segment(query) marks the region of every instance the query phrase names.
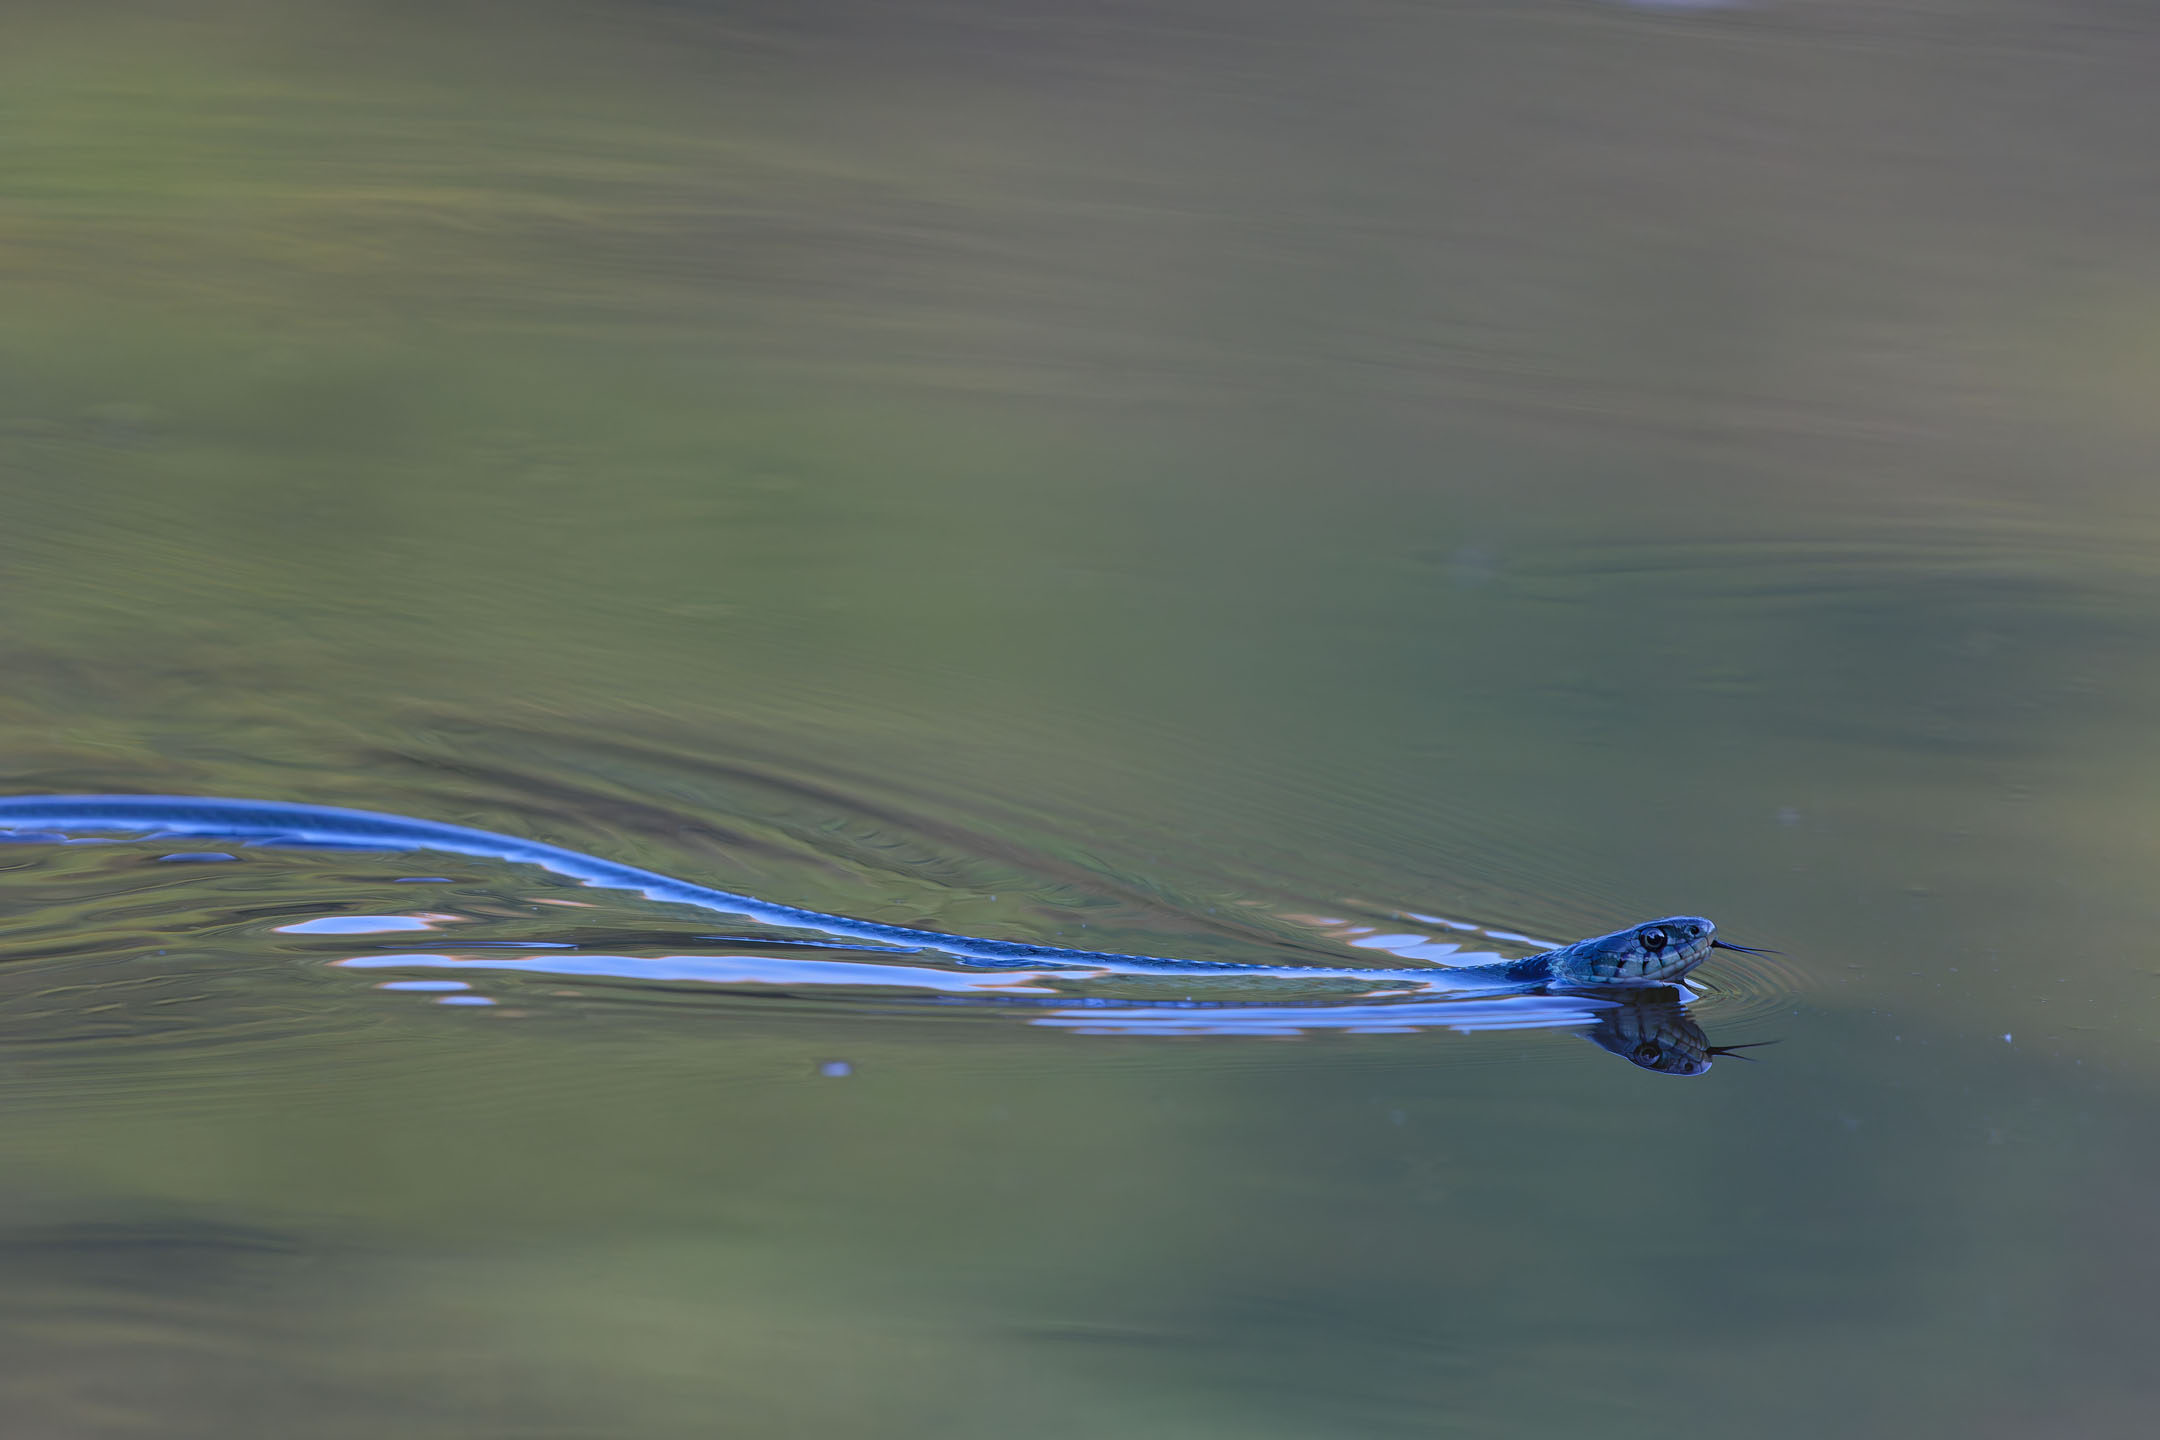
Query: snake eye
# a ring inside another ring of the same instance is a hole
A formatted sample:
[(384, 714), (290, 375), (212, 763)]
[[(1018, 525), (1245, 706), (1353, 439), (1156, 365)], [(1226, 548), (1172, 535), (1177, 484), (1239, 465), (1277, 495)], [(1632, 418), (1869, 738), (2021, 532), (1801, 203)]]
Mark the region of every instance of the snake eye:
[(1639, 933), (1638, 938), (1643, 947), (1653, 952), (1661, 950), (1667, 944), (1667, 937), (1664, 931), (1660, 929), (1650, 929)]
[(1699, 938), (1702, 932), (1700, 925), (1690, 925), (1686, 927), (1686, 934), (1689, 939)]
[(1663, 1052), (1660, 1046), (1652, 1041), (1645, 1041), (1638, 1044), (1633, 1051), (1633, 1058), (1642, 1063), (1655, 1064), (1662, 1060)]

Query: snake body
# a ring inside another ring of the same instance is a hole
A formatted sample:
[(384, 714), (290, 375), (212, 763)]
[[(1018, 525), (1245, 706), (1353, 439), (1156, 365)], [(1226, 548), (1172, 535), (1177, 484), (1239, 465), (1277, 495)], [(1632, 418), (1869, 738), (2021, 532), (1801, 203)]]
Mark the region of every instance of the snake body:
[(554, 845), (470, 827), (385, 813), (292, 802), (154, 795), (0, 796), (0, 839), (58, 841), (82, 834), (204, 838), (257, 845), (398, 852), (431, 851), (533, 865), (588, 885), (632, 892), (653, 900), (703, 908), (774, 926), (803, 929), (903, 952), (931, 950), (979, 967), (1060, 966), (1129, 974), (1218, 973), (1303, 979), (1339, 976), (1432, 980), (1483, 988), (1670, 986), (1704, 961), (1713, 947), (1741, 949), (1717, 940), (1715, 925), (1703, 917), (1678, 916), (1638, 925), (1529, 957), (1483, 965), (1445, 968), (1340, 969), (1196, 961), (966, 937), (810, 910), (707, 887)]

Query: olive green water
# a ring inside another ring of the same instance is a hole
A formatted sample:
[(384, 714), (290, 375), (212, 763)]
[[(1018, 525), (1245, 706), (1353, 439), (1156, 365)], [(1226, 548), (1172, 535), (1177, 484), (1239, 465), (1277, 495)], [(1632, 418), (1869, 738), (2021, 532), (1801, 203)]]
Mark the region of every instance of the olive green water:
[[(1728, 10), (1585, 4), (374, 4), (10, 6), (0, 90), (0, 793), (140, 790), (322, 801), (491, 827), (789, 903), (976, 934), (1269, 963), (1385, 962), (1347, 926), (1461, 937), (1404, 912), (1560, 940), (1686, 911), (1783, 957), (1714, 967), (1697, 1015), (1715, 1043), (1779, 1042), (1686, 1080), (1631, 1067), (1563, 1028), (1165, 1035), (1039, 1023), (1043, 1009), (714, 978), (760, 938), (705, 916), (478, 860), (241, 850), (233, 863), (166, 864), (190, 843), (0, 848), (0, 1419), (21, 1436), (847, 1437), (2132, 1436), (2151, 1433), (2160, 1099), (2160, 496), (2159, 21), (2127, 4), (1775, 2)], [(381, 914), (423, 918), (428, 936), (288, 927)]]

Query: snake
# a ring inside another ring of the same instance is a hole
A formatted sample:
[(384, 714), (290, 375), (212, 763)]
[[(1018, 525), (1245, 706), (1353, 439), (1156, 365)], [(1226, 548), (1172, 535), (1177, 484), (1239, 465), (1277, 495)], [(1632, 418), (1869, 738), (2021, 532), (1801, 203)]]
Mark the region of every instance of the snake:
[(379, 812), (299, 802), (163, 795), (85, 794), (0, 797), (0, 840), (61, 842), (83, 834), (194, 838), (275, 847), (401, 852), (438, 852), (534, 866), (592, 887), (629, 891), (653, 900), (716, 911), (770, 926), (808, 930), (896, 954), (933, 952), (976, 967), (1050, 966), (1132, 975), (1204, 973), (1306, 980), (1347, 976), (1497, 989), (1635, 989), (1674, 986), (1719, 949), (1763, 953), (1719, 939), (1714, 922), (1700, 916), (1674, 916), (1630, 926), (1524, 958), (1456, 967), (1353, 969), (1187, 960), (954, 935), (787, 905), (689, 882), (555, 845), (472, 827)]

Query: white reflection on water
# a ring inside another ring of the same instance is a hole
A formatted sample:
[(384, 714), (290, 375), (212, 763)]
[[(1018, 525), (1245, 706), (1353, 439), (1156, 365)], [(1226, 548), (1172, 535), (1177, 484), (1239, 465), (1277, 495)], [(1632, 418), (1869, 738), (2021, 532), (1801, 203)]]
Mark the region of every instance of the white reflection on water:
[[(1317, 968), (1309, 972), (1315, 981), (1353, 976), (1382, 987), (1361, 998), (1299, 1004), (1203, 1000), (1156, 1002), (1105, 998), (1072, 1000), (1046, 1012), (1030, 1008), (1026, 1023), (1087, 1034), (1284, 1036), (1318, 1032), (1377, 1034), (1446, 1029), (1460, 1033), (1592, 1026), (1615, 1005), (1613, 999), (1596, 995), (1497, 993), (1489, 986), (1450, 986), (1445, 969), (1383, 977)], [(735, 954), (678, 954), (655, 957), (553, 952), (478, 955), (396, 952), (346, 957), (329, 963), (347, 969), (494, 971), (639, 981), (834, 989), (897, 989), (996, 998), (1060, 995), (1053, 982), (1099, 979), (1116, 973), (1082, 968), (967, 970)], [(383, 986), (410, 989), (429, 982), (404, 981)], [(1281, 976), (1276, 982), (1295, 986), (1297, 980)], [(1217, 977), (1195, 976), (1196, 986)]]
[[(1713, 1045), (1687, 1012), (1697, 993), (1685, 988), (1557, 994), (1465, 990), (1446, 997), (1446, 971), (1359, 998), (1298, 1004), (1187, 999), (1168, 1003), (1109, 997), (1042, 1001), (1032, 997), (1057, 994), (1048, 981), (1097, 978), (1114, 972), (1071, 969), (969, 971), (739, 955), (678, 955), (650, 958), (556, 952), (481, 956), (409, 953), (349, 957), (330, 963), (352, 969), (413, 968), (510, 971), (645, 981), (690, 981), (726, 985), (906, 989), (979, 996), (986, 1005), (1011, 1005), (1029, 1024), (1083, 1035), (1175, 1037), (1295, 1037), (1324, 1032), (1365, 1035), (1565, 1029), (1642, 1068), (1677, 1076), (1701, 1076), (1732, 1049)], [(437, 1005), (494, 1005), (489, 997), (462, 993), (436, 997)], [(1315, 969), (1315, 978), (1357, 973)], [(1296, 980), (1276, 975), (1271, 983), (1294, 986)]]
[(279, 934), (360, 934), (423, 931), (435, 929), (438, 924), (460, 920), (460, 916), (430, 914), (426, 915), (358, 915), (328, 916), (276, 927)]
[(649, 957), (554, 952), (479, 956), (403, 953), (347, 957), (330, 963), (348, 969), (421, 969), (489, 970), (644, 981), (689, 981), (715, 984), (903, 988), (955, 993), (1056, 994), (1040, 982), (1054, 974), (1062, 978), (1082, 978), (1094, 972), (1082, 970), (1008, 970), (953, 972), (929, 968), (737, 955), (677, 955)]
[(1056, 1011), (1030, 1019), (1031, 1024), (1068, 1029), (1081, 1034), (1287, 1036), (1328, 1031), (1355, 1034), (1406, 1034), (1439, 1028), (1466, 1034), (1483, 1031), (1586, 1027), (1596, 1023), (1614, 1002), (1585, 996), (1540, 994), (1478, 999), (1447, 999), (1372, 1005), (1360, 1004), (1293, 1006), (1261, 1005), (1155, 1005), (1108, 1008), (1083, 1007)]

